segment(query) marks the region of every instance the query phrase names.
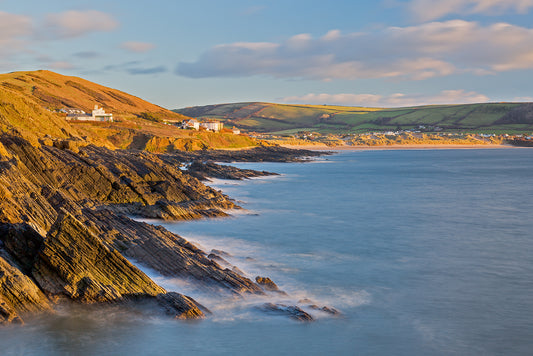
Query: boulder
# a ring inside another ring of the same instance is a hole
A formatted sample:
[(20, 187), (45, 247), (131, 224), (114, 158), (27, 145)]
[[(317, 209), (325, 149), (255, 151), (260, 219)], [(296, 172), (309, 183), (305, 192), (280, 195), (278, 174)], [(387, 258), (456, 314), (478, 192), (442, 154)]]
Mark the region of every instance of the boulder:
[(258, 309), (274, 314), (287, 316), (293, 319), (299, 321), (308, 322), (314, 320), (312, 316), (300, 308), (296, 306), (288, 306), (283, 304), (265, 303)]
[(210, 314), (211, 312), (206, 308), (191, 298), (175, 292), (171, 292), (157, 295), (156, 299), (160, 306), (165, 310), (166, 314), (178, 319), (200, 319), (205, 317), (204, 312)]
[(338, 316), (342, 314), (336, 309), (331, 307), (326, 306), (320, 307), (316, 305), (312, 304), (314, 305), (309, 305), (309, 308), (319, 311), (327, 313), (331, 315)]
[(279, 293), (284, 295), (288, 294), (283, 291), (281, 291), (275, 283), (268, 277), (263, 277), (257, 276), (256, 279), (257, 284), (259, 284), (263, 289), (267, 291)]

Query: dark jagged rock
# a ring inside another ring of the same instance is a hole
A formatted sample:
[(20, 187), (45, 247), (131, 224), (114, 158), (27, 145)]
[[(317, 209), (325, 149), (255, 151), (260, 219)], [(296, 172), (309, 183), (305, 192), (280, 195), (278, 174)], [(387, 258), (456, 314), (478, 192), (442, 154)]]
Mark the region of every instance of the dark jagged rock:
[(195, 160), (221, 162), (304, 162), (306, 157), (316, 157), (330, 154), (332, 153), (297, 149), (292, 149), (276, 146), (261, 146), (243, 150), (209, 150), (188, 152), (184, 151), (176, 152), (171, 155), (164, 154), (160, 156), (162, 160), (172, 163), (178, 162), (191, 162)]
[(3, 246), (16, 261), (21, 268), (27, 274), (31, 272), (34, 260), (44, 241), (45, 232), (38, 232), (36, 227), (26, 223), (21, 223), (17, 224), (10, 224), (0, 225), (0, 240), (3, 244)]
[(107, 245), (114, 247), (126, 256), (166, 276), (176, 276), (190, 278), (202, 284), (207, 288), (213, 287), (226, 289), (238, 293), (244, 293), (263, 294), (262, 289), (250, 280), (228, 269), (221, 268), (219, 264), (206, 257), (204, 252), (186, 240), (159, 226), (155, 226), (132, 220), (124, 216), (117, 215), (110, 211), (94, 211), (86, 209), (82, 217), (92, 221), (92, 225)]
[(255, 177), (275, 175), (279, 174), (265, 171), (260, 171), (248, 169), (241, 169), (227, 165), (220, 165), (211, 161), (203, 162), (196, 160), (190, 164), (187, 170), (189, 174), (201, 180), (205, 180), (209, 178), (229, 179), (234, 180), (240, 180)]
[(46, 297), (35, 283), (27, 276), (18, 269), (16, 265), (6, 252), (0, 249), (0, 324), (12, 322), (22, 322), (22, 315), (29, 313), (34, 313), (47, 311), (51, 311), (51, 305)]
[(295, 320), (307, 322), (314, 320), (312, 316), (300, 308), (296, 306), (288, 306), (283, 304), (265, 303), (258, 309), (274, 314), (282, 315), (287, 316)]

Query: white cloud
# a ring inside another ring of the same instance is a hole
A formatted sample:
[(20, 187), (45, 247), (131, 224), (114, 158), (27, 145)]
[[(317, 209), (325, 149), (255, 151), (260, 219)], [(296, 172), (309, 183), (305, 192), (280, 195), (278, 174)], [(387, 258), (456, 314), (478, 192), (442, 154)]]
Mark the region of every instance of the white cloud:
[(474, 22), (454, 20), (443, 22), (434, 22), (408, 27), (391, 27), (372, 32), (351, 33), (343, 34), (337, 30), (330, 31), (324, 36), (315, 38), (307, 34), (294, 36), (281, 43), (238, 43), (219, 45), (207, 50), (194, 63), (179, 63), (175, 73), (180, 75), (197, 78), (210, 77), (237, 77), (264, 75), (280, 78), (299, 78), (317, 80), (376, 78), (387, 78), (417, 80), (450, 75), (456, 73), (471, 73), (480, 75), (517, 69), (533, 69), (533, 29), (502, 23), (484, 26)]
[(151, 43), (143, 42), (132, 41), (128, 41), (121, 44), (120, 47), (128, 51), (140, 53), (149, 51), (156, 47), (155, 46), (155, 45)]
[(436, 95), (407, 94), (397, 93), (387, 96), (372, 94), (315, 94), (313, 93), (301, 96), (290, 96), (279, 99), (282, 103), (305, 104), (322, 104), (372, 107), (400, 107), (439, 104), (450, 104), (473, 103), (487, 102), (490, 99), (485, 95), (474, 92), (468, 92), (461, 89), (459, 90), (445, 90)]
[(30, 18), (26, 16), (12, 14), (0, 11), (0, 57), (9, 54), (21, 46), (24, 38), (32, 33), (32, 23)]
[(70, 10), (60, 13), (47, 15), (46, 20), (46, 27), (48, 36), (60, 38), (69, 38), (82, 36), (92, 32), (108, 32), (113, 30), (118, 27), (119, 23), (109, 14), (100, 11), (92, 10), (82, 11)]
[(511, 11), (523, 14), (528, 12), (529, 8), (533, 7), (533, 0), (444, 0), (411, 0), (408, 6), (409, 11), (418, 19), (422, 21), (434, 20), (450, 14), (500, 14), (507, 11)]
[(533, 97), (527, 96), (523, 96), (525, 97), (517, 97), (513, 98), (513, 100), (511, 101), (518, 102), (533, 102)]

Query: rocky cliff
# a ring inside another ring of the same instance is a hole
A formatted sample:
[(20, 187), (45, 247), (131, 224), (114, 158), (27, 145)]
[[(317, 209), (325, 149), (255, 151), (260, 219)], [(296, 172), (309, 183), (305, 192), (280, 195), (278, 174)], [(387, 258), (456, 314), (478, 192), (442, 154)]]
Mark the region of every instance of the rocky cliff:
[(51, 311), (53, 304), (65, 299), (83, 303), (135, 303), (139, 301), (151, 301), (166, 313), (178, 318), (202, 318), (207, 309), (188, 297), (175, 293), (168, 293), (129, 261), (134, 261), (157, 271), (164, 275), (187, 277), (208, 288), (222, 289), (237, 294), (245, 293), (264, 294), (262, 288), (253, 281), (221, 266), (207, 257), (206, 253), (179, 236), (159, 227), (132, 220), (129, 216), (178, 220), (225, 215), (224, 209), (236, 208), (235, 204), (227, 197), (179, 169), (180, 164), (167, 164), (155, 154), (138, 151), (114, 151), (70, 139), (42, 138), (38, 144), (29, 142), (16, 135), (3, 134), (0, 139), (0, 322), (21, 321), (26, 312)]

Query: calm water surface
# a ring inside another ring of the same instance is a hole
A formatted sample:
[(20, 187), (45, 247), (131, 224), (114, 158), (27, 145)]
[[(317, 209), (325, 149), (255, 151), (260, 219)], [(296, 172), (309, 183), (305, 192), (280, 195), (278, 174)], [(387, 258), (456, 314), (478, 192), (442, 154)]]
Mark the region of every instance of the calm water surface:
[[(115, 307), (94, 311), (82, 309), (66, 310), (53, 317), (37, 319), (21, 327), (13, 326), (0, 329), (1, 354), (24, 355), (175, 354), (179, 353), (214, 354), (397, 355), (528, 355), (533, 349), (533, 150), (524, 149), (492, 150), (425, 150), (344, 152), (306, 164), (241, 164), (237, 166), (279, 172), (282, 176), (249, 180), (244, 182), (215, 181), (214, 185), (239, 201), (245, 210), (237, 212), (232, 218), (162, 224), (167, 228), (193, 241), (208, 251), (213, 248), (221, 249), (233, 255), (227, 259), (250, 276), (262, 275), (271, 277), (291, 297), (237, 300), (211, 295), (182, 280), (165, 279), (146, 269), (147, 273), (168, 289), (188, 293), (211, 308), (215, 315), (201, 322), (181, 322), (140, 314), (132, 314)], [(315, 311), (316, 323), (304, 324), (257, 311), (254, 307), (267, 301), (296, 302), (305, 296), (320, 305), (332, 306), (344, 312), (339, 319)]]

